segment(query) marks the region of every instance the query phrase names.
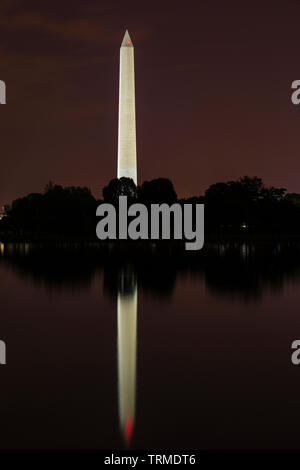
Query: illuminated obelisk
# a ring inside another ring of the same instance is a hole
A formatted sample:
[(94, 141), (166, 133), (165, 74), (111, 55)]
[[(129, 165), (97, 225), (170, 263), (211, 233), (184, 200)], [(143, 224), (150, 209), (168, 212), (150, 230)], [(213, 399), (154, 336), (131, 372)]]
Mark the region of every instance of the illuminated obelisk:
[(136, 384), (137, 340), (137, 285), (135, 277), (133, 275), (122, 273), (121, 275), (118, 296), (118, 374), (119, 416), (121, 431), (128, 446), (129, 445), (133, 431), (135, 416)]
[(137, 183), (136, 146), (136, 130), (135, 107), (135, 88), (134, 65), (134, 48), (131, 39), (127, 30), (126, 31), (120, 49), (120, 64), (119, 87), (119, 114), (118, 137), (118, 170), (117, 174), (118, 178), (125, 177), (132, 178), (136, 185)]

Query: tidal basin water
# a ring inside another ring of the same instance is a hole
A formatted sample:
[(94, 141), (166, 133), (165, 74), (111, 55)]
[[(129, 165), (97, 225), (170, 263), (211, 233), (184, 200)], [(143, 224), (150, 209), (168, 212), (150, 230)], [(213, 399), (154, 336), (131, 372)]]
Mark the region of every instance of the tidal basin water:
[(169, 246), (143, 245), (139, 247), (108, 245), (103, 247), (75, 245), (56, 246), (17, 244), (0, 245), (0, 339), (6, 342), (8, 364), (0, 366), (0, 449), (230, 449), (269, 449), (300, 448), (299, 432), (300, 412), (300, 367), (291, 363), (291, 343), (300, 337), (300, 247), (294, 244), (229, 244), (207, 245), (199, 253), (191, 253)]

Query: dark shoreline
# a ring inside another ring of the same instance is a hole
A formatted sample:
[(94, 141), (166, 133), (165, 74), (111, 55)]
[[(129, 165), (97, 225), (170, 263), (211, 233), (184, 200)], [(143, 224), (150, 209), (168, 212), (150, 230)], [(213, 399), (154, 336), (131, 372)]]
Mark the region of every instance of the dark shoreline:
[[(0, 234), (0, 243), (55, 243), (85, 244), (106, 245), (124, 245), (137, 246), (146, 245), (175, 246), (183, 246), (188, 240), (131, 240), (100, 240), (95, 237), (73, 237), (66, 235), (45, 234), (33, 235), (5, 234)], [(205, 235), (204, 244), (209, 243), (222, 243), (267, 242), (273, 243), (276, 242), (300, 242), (300, 233), (213, 233)]]

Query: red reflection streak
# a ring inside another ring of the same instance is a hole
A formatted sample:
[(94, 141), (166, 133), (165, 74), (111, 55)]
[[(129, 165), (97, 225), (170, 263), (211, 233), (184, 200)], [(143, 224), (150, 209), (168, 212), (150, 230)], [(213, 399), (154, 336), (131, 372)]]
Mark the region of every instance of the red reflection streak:
[(126, 439), (127, 445), (129, 445), (131, 440), (132, 434), (132, 427), (130, 417), (127, 417), (126, 426)]

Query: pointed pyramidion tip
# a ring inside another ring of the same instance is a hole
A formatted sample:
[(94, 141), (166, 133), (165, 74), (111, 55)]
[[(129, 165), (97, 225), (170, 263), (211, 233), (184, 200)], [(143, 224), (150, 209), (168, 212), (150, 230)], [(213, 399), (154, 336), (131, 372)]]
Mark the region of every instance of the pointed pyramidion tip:
[(121, 46), (122, 47), (133, 47), (133, 44), (129, 35), (128, 30), (126, 30)]

